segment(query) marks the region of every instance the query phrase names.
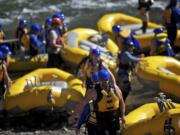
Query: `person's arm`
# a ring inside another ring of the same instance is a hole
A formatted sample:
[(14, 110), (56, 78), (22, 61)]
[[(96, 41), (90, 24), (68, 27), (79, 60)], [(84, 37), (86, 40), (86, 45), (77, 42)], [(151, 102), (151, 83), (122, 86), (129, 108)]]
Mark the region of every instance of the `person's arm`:
[(7, 69), (5, 65), (6, 64), (3, 64), (3, 68), (5, 83), (6, 81), (7, 89), (8, 93), (10, 93), (10, 89), (12, 84), (12, 82), (8, 74)]
[(133, 62), (137, 62), (143, 59), (141, 58), (139, 58), (132, 55), (131, 53), (127, 52), (125, 53), (129, 61)]
[(89, 57), (85, 57), (85, 59), (84, 57), (78, 65), (75, 72), (75, 76), (78, 77), (78, 74), (80, 70), (83, 70), (85, 64), (88, 58)]
[(67, 23), (63, 23), (63, 34), (67, 32), (68, 30)]
[(125, 124), (125, 105), (122, 95), (121, 91), (117, 85), (115, 86), (117, 95), (119, 99), (120, 107), (119, 106), (121, 114), (122, 123)]

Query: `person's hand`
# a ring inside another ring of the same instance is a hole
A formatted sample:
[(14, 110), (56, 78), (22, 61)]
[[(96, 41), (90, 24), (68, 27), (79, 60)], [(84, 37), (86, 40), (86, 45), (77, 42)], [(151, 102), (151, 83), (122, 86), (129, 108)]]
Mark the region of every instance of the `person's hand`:
[(141, 53), (140, 56), (140, 58), (144, 58), (145, 57), (144, 53)]
[(125, 117), (126, 116), (122, 116), (121, 121), (122, 119), (122, 125), (124, 129), (126, 126), (125, 122), (126, 124)]
[(80, 129), (78, 128), (75, 129), (76, 135), (79, 135), (80, 133)]
[(11, 86), (12, 84), (12, 80), (10, 79), (8, 79), (8, 85)]

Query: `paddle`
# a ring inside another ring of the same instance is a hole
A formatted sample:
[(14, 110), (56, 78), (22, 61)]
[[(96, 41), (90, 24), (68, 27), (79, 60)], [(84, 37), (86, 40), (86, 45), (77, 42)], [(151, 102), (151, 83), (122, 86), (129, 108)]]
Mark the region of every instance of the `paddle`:
[(0, 43), (10, 43), (19, 41), (19, 39), (17, 38), (15, 39), (9, 39), (0, 41)]

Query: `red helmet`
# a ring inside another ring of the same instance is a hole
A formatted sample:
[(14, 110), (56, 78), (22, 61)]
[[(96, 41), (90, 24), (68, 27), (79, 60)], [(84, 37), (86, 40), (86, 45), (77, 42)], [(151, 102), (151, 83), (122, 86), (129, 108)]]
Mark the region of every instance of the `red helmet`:
[(55, 24), (56, 24), (60, 25), (62, 22), (60, 18), (53, 18), (52, 22)]

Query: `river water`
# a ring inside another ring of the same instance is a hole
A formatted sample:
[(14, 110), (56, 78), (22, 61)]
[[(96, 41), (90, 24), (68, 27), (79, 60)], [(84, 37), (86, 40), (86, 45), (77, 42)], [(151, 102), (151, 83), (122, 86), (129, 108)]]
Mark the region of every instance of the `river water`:
[[(8, 36), (12, 37), (13, 34), (15, 29), (18, 24), (18, 20), (22, 18), (28, 19), (30, 23), (37, 22), (43, 24), (45, 19), (48, 17), (51, 17), (53, 13), (58, 12), (63, 12), (66, 16), (65, 20), (68, 24), (69, 29), (75, 28), (78, 27), (86, 27), (95, 28), (96, 30), (96, 25), (99, 18), (103, 16), (104, 14), (114, 12), (121, 12), (135, 16), (138, 16), (137, 8), (137, 4), (138, 0), (0, 0), (0, 21), (4, 23), (4, 29)], [(156, 0), (152, 10), (151, 11), (151, 20), (155, 22), (160, 23), (162, 18), (162, 9), (164, 8), (168, 1), (160, 0)]]

